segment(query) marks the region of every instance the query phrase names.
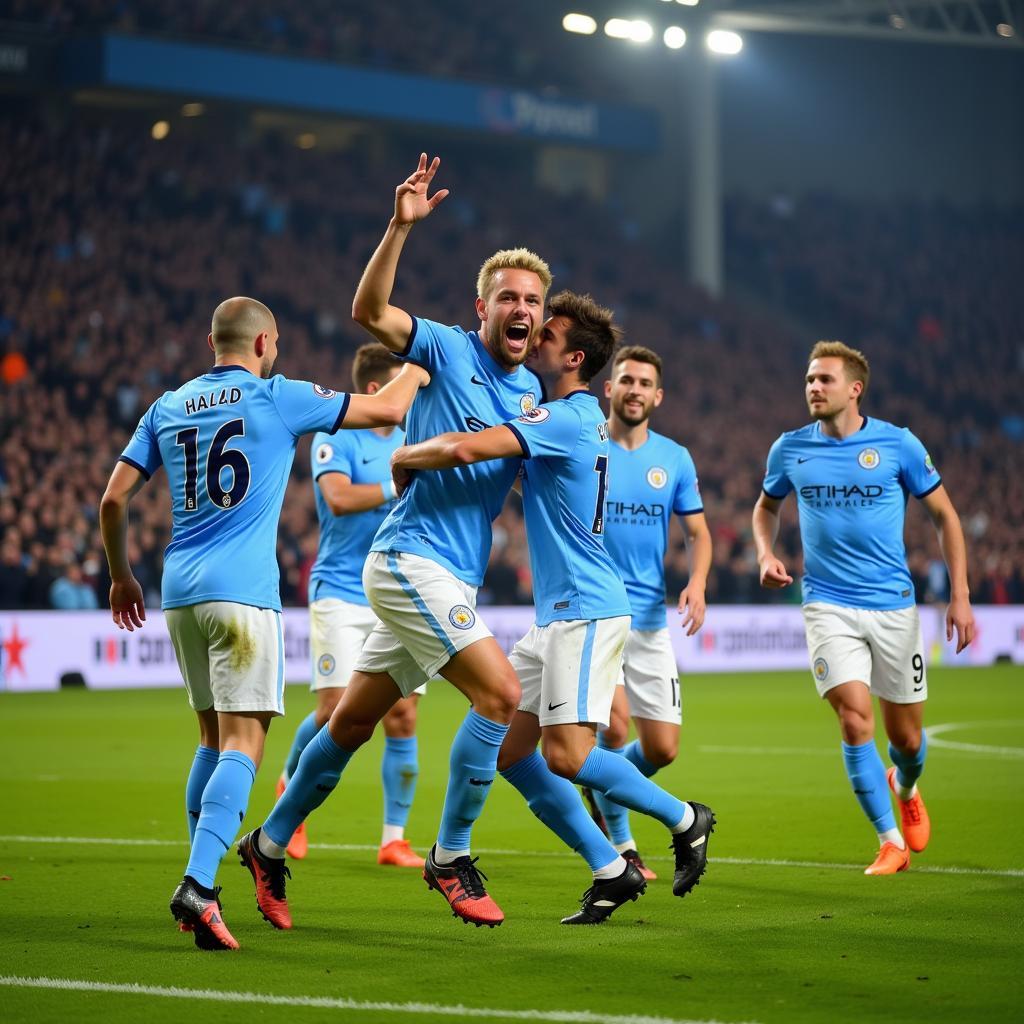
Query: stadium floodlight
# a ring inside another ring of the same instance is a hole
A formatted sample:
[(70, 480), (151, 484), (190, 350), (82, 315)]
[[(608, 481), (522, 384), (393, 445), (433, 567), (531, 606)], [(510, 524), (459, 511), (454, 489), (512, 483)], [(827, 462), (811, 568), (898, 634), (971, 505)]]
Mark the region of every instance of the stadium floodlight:
[(205, 111), (205, 105), (201, 102), (190, 102), (183, 104), (181, 111), (182, 115), (186, 117), (197, 117), (202, 115)]
[(170, 134), (170, 125), (168, 121), (164, 120), (159, 120), (152, 125), (151, 130), (151, 135), (153, 139), (159, 141), (164, 139)]
[(298, 148), (305, 150), (313, 149), (317, 143), (317, 138), (315, 134), (311, 132), (303, 132), (296, 137), (295, 141)]
[(563, 18), (562, 23), (563, 29), (568, 32), (591, 35), (597, 30), (597, 23), (595, 19), (588, 15), (576, 13), (567, 13)]
[(743, 41), (740, 35), (734, 32), (726, 30), (713, 30), (707, 34), (706, 43), (709, 50), (714, 53), (724, 55), (736, 55), (743, 49)]
[(687, 35), (684, 29), (678, 26), (670, 26), (663, 32), (663, 40), (665, 45), (671, 49), (680, 49), (686, 44)]
[(638, 43), (648, 42), (653, 36), (653, 29), (649, 23), (641, 19), (632, 20), (619, 18), (608, 19), (604, 27), (605, 34), (612, 38), (626, 40)]
[(1004, 38), (1012, 38), (1015, 33), (1013, 26), (1007, 23), (999, 23), (996, 27), (996, 31), (998, 35)]

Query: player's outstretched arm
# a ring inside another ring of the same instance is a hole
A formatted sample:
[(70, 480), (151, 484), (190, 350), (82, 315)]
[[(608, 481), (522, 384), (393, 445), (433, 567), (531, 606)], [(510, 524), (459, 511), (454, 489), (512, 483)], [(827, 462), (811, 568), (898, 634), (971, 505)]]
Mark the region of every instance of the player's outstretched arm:
[(770, 589), (780, 589), (791, 584), (794, 580), (788, 573), (782, 561), (775, 556), (773, 549), (779, 526), (779, 510), (782, 502), (762, 492), (755, 506), (752, 519), (752, 531), (757, 553), (761, 586)]
[(327, 472), (317, 478), (317, 483), (331, 513), (336, 517), (354, 514), (375, 508), (397, 497), (397, 491), (391, 477), (379, 483), (356, 484), (345, 474), (338, 472)]
[(975, 638), (976, 626), (970, 602), (967, 574), (966, 545), (959, 517), (944, 487), (941, 485), (921, 499), (935, 526), (950, 580), (950, 600), (946, 615), (946, 640), (952, 640), (955, 631), (957, 642), (956, 652), (960, 653)]
[(354, 296), (352, 310), (352, 318), (392, 351), (402, 351), (407, 346), (412, 329), (412, 318), (406, 311), (390, 304), (399, 258), (410, 230), (414, 224), (428, 216), (449, 194), (447, 189), (440, 189), (428, 198), (427, 192), (440, 163), (440, 158), (434, 157), (428, 166), (427, 155), (422, 153), (416, 170), (396, 189), (394, 214), (380, 243), (368, 262)]
[(712, 564), (712, 538), (703, 512), (682, 517), (687, 540), (690, 573), (687, 585), (679, 596), (678, 610), (683, 616), (681, 624), (689, 637), (693, 635), (702, 627), (706, 614), (706, 601), (705, 594), (707, 578)]
[(420, 387), (428, 385), (431, 379), (428, 372), (417, 364), (406, 363), (399, 372), (388, 384), (372, 395), (352, 394), (342, 425), (346, 429), (358, 429), (372, 427), (398, 425), (407, 413)]
[(439, 435), (417, 444), (399, 447), (392, 455), (391, 463), (393, 476), (398, 492), (402, 493), (408, 485), (411, 472), (420, 469), (447, 469), (501, 458), (520, 457), (524, 454), (522, 445), (514, 433), (504, 424), (476, 432), (451, 432)]
[(119, 628), (131, 631), (141, 627), (146, 617), (142, 589), (133, 575), (127, 553), (127, 534), (128, 510), (131, 499), (145, 484), (146, 478), (138, 469), (122, 461), (116, 465), (100, 503), (99, 514), (101, 534), (112, 582), (110, 590), (110, 605), (114, 622)]

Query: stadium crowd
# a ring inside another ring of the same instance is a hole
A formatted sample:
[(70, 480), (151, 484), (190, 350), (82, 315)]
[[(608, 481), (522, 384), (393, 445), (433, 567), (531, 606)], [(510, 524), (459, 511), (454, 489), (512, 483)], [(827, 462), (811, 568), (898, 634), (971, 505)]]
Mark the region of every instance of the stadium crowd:
[[(728, 213), (729, 278), (760, 302), (717, 301), (683, 285), (673, 260), (626, 227), (614, 210), (581, 197), (568, 201), (531, 187), (528, 164), (469, 145), (446, 156), (441, 175), (453, 196), (407, 249), (394, 298), (401, 306), (442, 321), (473, 327), (472, 290), (478, 264), (497, 247), (527, 244), (551, 261), (556, 285), (590, 292), (616, 310), (631, 342), (649, 345), (666, 356), (666, 398), (652, 426), (691, 448), (717, 549), (707, 597), (711, 603), (800, 599), (795, 591), (772, 595), (759, 588), (749, 525), (769, 445), (779, 433), (807, 421), (801, 385), (806, 354), (816, 337), (838, 337), (866, 351), (874, 370), (866, 412), (912, 427), (929, 448), (964, 521), (970, 550), (972, 598), (977, 603), (1024, 602), (1024, 552), (1016, 525), (1024, 520), (1024, 422), (1019, 413), (1024, 357), (1019, 332), (1024, 256), (1020, 218), (912, 205), (888, 209), (829, 199), (731, 202)], [(103, 607), (108, 587), (96, 524), (96, 506), (108, 474), (143, 411), (155, 397), (205, 369), (210, 312), (225, 295), (252, 294), (274, 309), (282, 333), (278, 372), (348, 389), (351, 353), (364, 339), (348, 315), (355, 284), (389, 214), (391, 188), (409, 172), (410, 154), (398, 142), (336, 152), (304, 151), (270, 137), (204, 135), (155, 142), (137, 119), (105, 114), (102, 121), (66, 120), (12, 102), (0, 124), (0, 258), (5, 270), (0, 286), (0, 607)], [(318, 539), (307, 445), (299, 451), (282, 514), (279, 547), (284, 602), (302, 605)], [(531, 586), (522, 516), (514, 497), (496, 524), (494, 552), (481, 600), (497, 603), (530, 602)], [(144, 489), (133, 502), (132, 560), (151, 606), (156, 607), (170, 501), (163, 483)], [(911, 502), (907, 533), (910, 562), (920, 600), (940, 600), (947, 584), (931, 525)], [(667, 588), (676, 595), (686, 579), (686, 556), (678, 529), (672, 539)], [(780, 550), (800, 570), (793, 502), (787, 504)]]

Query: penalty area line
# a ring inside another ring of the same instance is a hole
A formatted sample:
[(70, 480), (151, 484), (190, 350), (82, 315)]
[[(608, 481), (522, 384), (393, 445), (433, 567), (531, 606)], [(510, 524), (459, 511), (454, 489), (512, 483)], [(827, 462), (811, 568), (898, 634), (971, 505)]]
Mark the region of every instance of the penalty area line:
[(701, 1021), (642, 1015), (619, 1015), (580, 1011), (515, 1010), (410, 1002), (363, 1001), (346, 998), (307, 996), (287, 996), (250, 992), (226, 991), (149, 985), (110, 983), (61, 978), (0, 975), (0, 987), (145, 996), (267, 1006), (281, 1006), (386, 1013), (507, 1020), (541, 1021), (556, 1024), (722, 1024), (717, 1021)]
[[(0, 843), (119, 846), (134, 847), (180, 847), (188, 845), (185, 840), (143, 839), (104, 837), (34, 836), (26, 835), (0, 835)], [(853, 871), (863, 871), (863, 864), (798, 860), (779, 858), (748, 858), (721, 856), (708, 857), (708, 863), (741, 866)], [(922, 874), (942, 874), (984, 877), (1024, 877), (1024, 869), (1003, 869), (957, 866), (919, 865), (916, 861), (911, 871)], [(473, 852), (488, 856), (509, 856), (521, 858), (576, 859), (576, 855), (569, 851), (535, 850), (521, 850), (501, 848), (478, 848)], [(309, 850), (335, 852), (377, 852), (378, 846), (370, 844), (309, 843)], [(646, 860), (671, 862), (671, 856), (653, 855)]]

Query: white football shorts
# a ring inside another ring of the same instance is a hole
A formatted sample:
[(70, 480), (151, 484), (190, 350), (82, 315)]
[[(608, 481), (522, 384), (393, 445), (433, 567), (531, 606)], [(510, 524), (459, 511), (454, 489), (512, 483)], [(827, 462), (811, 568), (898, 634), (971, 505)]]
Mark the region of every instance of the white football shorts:
[[(311, 690), (315, 691), (332, 688), (343, 688), (348, 685), (367, 637), (380, 621), (370, 606), (347, 602), (338, 598), (322, 598), (310, 603), (310, 650), (312, 662)], [(426, 684), (416, 689), (417, 694), (426, 693)]]
[(865, 610), (815, 602), (804, 606), (803, 611), (811, 668), (819, 695), (823, 697), (832, 687), (851, 681), (864, 681), (875, 695), (893, 703), (906, 704), (925, 701), (927, 697), (927, 681), (920, 624), (916, 607), (894, 610)]
[(630, 715), (635, 718), (666, 722), (679, 725), (682, 719), (681, 702), (681, 685), (675, 657), (667, 627), (657, 630), (641, 630), (631, 629), (626, 640), (620, 684), (625, 686)]
[(363, 569), (364, 591), (379, 621), (367, 637), (355, 666), (356, 671), (390, 674), (404, 696), (409, 696), (436, 674), (458, 652), (492, 634), (476, 614), (476, 588), (460, 580), (438, 563), (417, 555), (395, 552), (370, 552)]
[(282, 618), (279, 611), (230, 602), (206, 602), (165, 610), (165, 620), (192, 706), (197, 712), (211, 708), (221, 712), (271, 712), (276, 715), (284, 715), (284, 677), (285, 661)]
[(620, 616), (608, 619), (555, 621), (543, 626), (533, 625), (530, 630), (515, 646), (508, 659), (520, 678), (523, 690), (519, 709), (537, 716), (541, 726), (587, 722), (607, 726), (616, 684), (620, 678), (623, 653), (629, 631), (630, 616)]

